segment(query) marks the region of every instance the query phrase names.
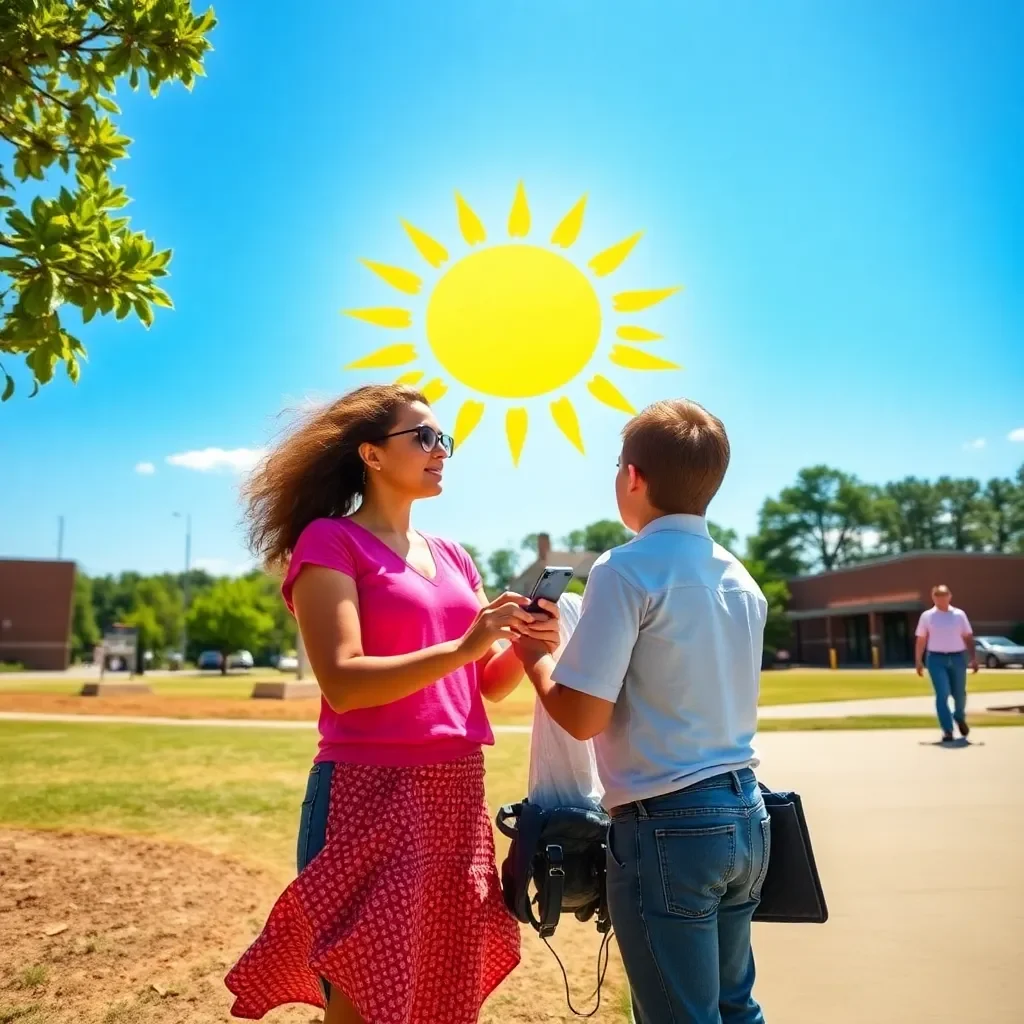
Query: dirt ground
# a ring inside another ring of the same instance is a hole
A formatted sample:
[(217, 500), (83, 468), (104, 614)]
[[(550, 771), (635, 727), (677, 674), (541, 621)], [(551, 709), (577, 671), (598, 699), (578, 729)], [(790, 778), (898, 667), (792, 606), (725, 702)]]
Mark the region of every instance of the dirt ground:
[[(0, 1024), (222, 1024), (229, 1021), (230, 996), (221, 981), (229, 966), (256, 934), (281, 884), (253, 868), (186, 846), (114, 836), (0, 830)], [(524, 963), (489, 1001), (480, 1020), (485, 1024), (535, 1024), (573, 1019), (564, 1006), (562, 980), (549, 953), (533, 934), (524, 934)], [(568, 962), (573, 990), (580, 1003), (592, 988), (598, 938), (592, 927), (571, 922), (563, 926), (554, 943)], [(621, 1021), (621, 975), (614, 958), (599, 1020)], [(274, 1011), (264, 1019), (272, 1024), (298, 1024), (322, 1019), (313, 1007), (292, 1006)]]
[(0, 712), (19, 712), (198, 718), (258, 719), (271, 720), (317, 720), (320, 708), (319, 698), (280, 700), (244, 700), (227, 698), (163, 696), (157, 694), (129, 695), (110, 697), (82, 697), (77, 695), (42, 693), (0, 693)]

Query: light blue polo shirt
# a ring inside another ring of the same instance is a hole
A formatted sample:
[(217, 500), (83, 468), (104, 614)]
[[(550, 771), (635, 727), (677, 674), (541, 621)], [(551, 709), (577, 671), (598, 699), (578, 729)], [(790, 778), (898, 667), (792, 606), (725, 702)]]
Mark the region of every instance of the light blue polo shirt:
[(604, 554), (594, 565), (586, 586), (580, 619), (552, 674), (558, 684), (616, 703), (610, 726), (594, 739), (598, 765), (608, 808), (667, 794), (723, 772), (757, 766), (752, 740), (756, 730), (760, 672), (767, 603), (757, 584), (736, 557), (711, 540), (704, 517), (671, 514), (653, 521), (628, 543)]

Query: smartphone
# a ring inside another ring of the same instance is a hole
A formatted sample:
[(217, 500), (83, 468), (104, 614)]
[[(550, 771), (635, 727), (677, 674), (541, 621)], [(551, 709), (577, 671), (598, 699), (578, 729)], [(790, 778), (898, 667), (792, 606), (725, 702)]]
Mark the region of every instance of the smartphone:
[(572, 568), (568, 567), (549, 566), (545, 568), (530, 594), (531, 602), (525, 610), (532, 614), (550, 615), (537, 602), (542, 598), (555, 604), (565, 591), (574, 574)]

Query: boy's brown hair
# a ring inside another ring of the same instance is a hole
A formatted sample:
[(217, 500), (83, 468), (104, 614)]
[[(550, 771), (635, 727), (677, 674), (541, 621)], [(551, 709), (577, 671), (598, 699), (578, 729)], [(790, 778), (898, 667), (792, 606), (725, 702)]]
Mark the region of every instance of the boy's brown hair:
[(686, 399), (659, 401), (649, 406), (628, 422), (623, 431), (622, 459), (624, 464), (634, 466), (647, 482), (649, 502), (664, 514), (690, 514), (703, 516), (722, 482), (730, 460), (730, 445), (722, 422), (697, 403)]

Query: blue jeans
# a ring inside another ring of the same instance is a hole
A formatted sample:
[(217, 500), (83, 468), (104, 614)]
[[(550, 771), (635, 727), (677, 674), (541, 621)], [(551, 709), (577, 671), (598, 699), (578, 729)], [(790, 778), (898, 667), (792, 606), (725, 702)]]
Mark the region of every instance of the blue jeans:
[(755, 972), (750, 933), (752, 916), (759, 901), (770, 854), (770, 822), (752, 770), (722, 774), (675, 793), (618, 808), (613, 814), (608, 853), (608, 894), (611, 916), (629, 981), (637, 1024), (764, 1024), (764, 1015), (752, 995)]
[[(965, 722), (966, 704), (967, 652), (950, 653), (928, 652), (926, 658), (926, 665), (936, 696), (936, 712), (943, 733), (952, 733), (954, 721)], [(951, 696), (955, 705), (951, 717), (949, 703)]]

